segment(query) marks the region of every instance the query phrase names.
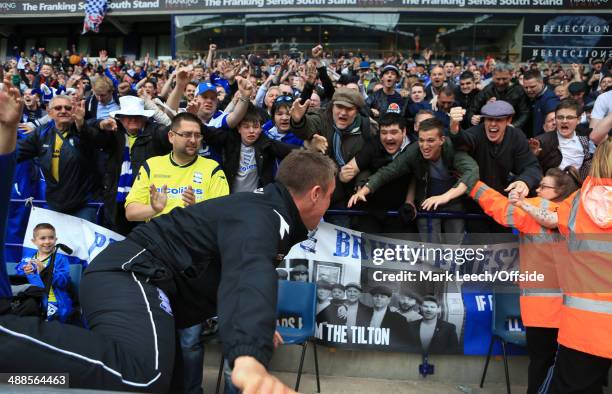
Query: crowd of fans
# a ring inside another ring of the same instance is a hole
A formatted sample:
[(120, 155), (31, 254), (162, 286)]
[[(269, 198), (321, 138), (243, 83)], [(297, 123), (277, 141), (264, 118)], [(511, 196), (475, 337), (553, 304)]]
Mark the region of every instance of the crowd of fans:
[[(207, 199), (238, 192), (250, 192), (273, 182), (279, 163), (294, 149), (311, 149), (329, 156), (339, 167), (336, 187), (330, 197), (332, 209), (356, 208), (367, 211), (365, 215), (330, 216), (327, 220), (364, 232), (415, 232), (425, 241), (450, 243), (461, 242), (465, 233), (511, 232), (483, 214), (480, 220), (463, 220), (463, 213), (484, 213), (481, 207), (467, 196), (477, 183), (503, 194), (544, 196), (549, 188), (558, 196), (566, 189), (576, 190), (589, 173), (596, 146), (604, 141), (612, 127), (612, 62), (593, 59), (587, 64), (564, 66), (550, 62), (513, 65), (490, 58), (463, 62), (432, 59), (428, 50), (417, 60), (399, 55), (373, 61), (363, 54), (332, 57), (318, 44), (307, 57), (285, 56), (260, 57), (254, 53), (237, 59), (218, 58), (216, 45), (211, 44), (206, 58), (160, 61), (146, 57), (140, 61), (109, 58), (105, 50), (96, 58), (80, 56), (71, 51), (47, 53), (44, 48), (17, 54), (3, 66), (4, 81), (20, 89), (25, 104), (19, 128), (17, 162), (35, 166), (17, 173), (13, 197), (28, 197), (23, 191), (38, 189), (30, 184), (44, 181), (44, 196), (50, 209), (96, 222), (96, 211), (89, 202), (104, 201), (104, 226), (127, 235), (136, 224)], [(197, 347), (202, 328), (200, 324), (179, 331), (185, 366), (185, 392), (200, 389), (203, 351)], [(32, 234), (39, 252), (18, 267), (26, 274), (41, 270), (56, 232), (51, 224), (44, 224)], [(61, 283), (53, 282), (52, 308), (61, 309)], [(389, 299), (387, 288), (372, 294)], [(340, 298), (347, 289), (336, 286)], [(428, 212), (446, 213), (431, 217)]]
[[(450, 60), (435, 61), (427, 50), (417, 60), (399, 55), (375, 61), (360, 53), (333, 57), (318, 45), (305, 57), (247, 55), (237, 59), (221, 59), (212, 43), (206, 58), (160, 61), (147, 56), (139, 61), (109, 58), (105, 50), (95, 58), (77, 55), (74, 50), (47, 52), (44, 48), (32, 49), (29, 54), (17, 51), (2, 69), (23, 93), (25, 106), (20, 127), (18, 162), (35, 159), (46, 181), (45, 197), (51, 209), (95, 221), (95, 211), (86, 203), (104, 200), (104, 225), (126, 235), (136, 222), (152, 217), (126, 214), (126, 197), (142, 165), (150, 158), (174, 151), (167, 134), (173, 119), (180, 112), (193, 113), (205, 127), (194, 136), (198, 155), (218, 161), (225, 173), (231, 193), (259, 188), (272, 181), (279, 162), (292, 149), (305, 146), (324, 151), (339, 165), (340, 172), (331, 208), (356, 207), (368, 211), (368, 216), (330, 217), (331, 221), (363, 231), (412, 231), (424, 234), (455, 233), (502, 231), (501, 227), (488, 220), (464, 222), (461, 218), (414, 220), (422, 211), (482, 212), (465, 194), (478, 178), (502, 193), (512, 189), (533, 194), (547, 169), (574, 166), (585, 178), (596, 145), (610, 129), (612, 108), (610, 60), (591, 59), (588, 64), (529, 63), (513, 65), (488, 58), (481, 62), (473, 59), (460, 64)], [(31, 171), (21, 177), (39, 178)], [(398, 217), (384, 214), (398, 210)]]

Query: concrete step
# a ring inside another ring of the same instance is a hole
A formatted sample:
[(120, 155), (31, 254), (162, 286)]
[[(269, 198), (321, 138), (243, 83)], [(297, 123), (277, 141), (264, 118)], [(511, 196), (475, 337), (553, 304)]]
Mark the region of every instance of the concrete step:
[[(320, 375), (321, 393), (346, 394), (463, 394), (506, 394), (506, 385), (497, 383), (485, 384), (484, 388), (480, 389), (477, 384), (459, 384), (428, 381), (427, 379), (415, 380), (389, 380), (366, 378), (328, 376)], [(215, 393), (218, 369), (205, 367), (205, 374), (204, 393), (209, 394)], [(300, 393), (316, 393), (316, 380), (314, 374), (303, 374), (300, 384)], [(290, 387), (294, 387), (296, 379), (296, 373), (284, 372), (272, 372)], [(526, 386), (517, 385), (511, 385), (512, 393), (526, 393)], [(223, 382), (222, 384), (220, 392), (223, 393)]]

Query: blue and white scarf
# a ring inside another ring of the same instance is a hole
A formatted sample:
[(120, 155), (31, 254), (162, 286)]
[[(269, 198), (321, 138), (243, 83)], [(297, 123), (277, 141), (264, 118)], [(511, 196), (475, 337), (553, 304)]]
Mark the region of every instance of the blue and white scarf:
[(334, 130), (333, 141), (333, 147), (334, 157), (337, 163), (340, 167), (344, 166), (346, 163), (343, 157), (342, 150), (342, 140), (341, 138), (343, 134), (352, 135), (357, 135), (361, 133), (360, 126), (361, 128), (361, 120), (360, 116), (357, 116), (354, 122), (348, 127), (345, 130), (341, 130), (336, 127), (335, 122), (333, 125)]
[(127, 196), (130, 191), (134, 181), (134, 177), (132, 172), (131, 163), (129, 142), (129, 138), (126, 134), (125, 139), (125, 145), (123, 151), (123, 157), (122, 162), (121, 169), (118, 181), (118, 185), (116, 197), (116, 201), (121, 203), (125, 202)]

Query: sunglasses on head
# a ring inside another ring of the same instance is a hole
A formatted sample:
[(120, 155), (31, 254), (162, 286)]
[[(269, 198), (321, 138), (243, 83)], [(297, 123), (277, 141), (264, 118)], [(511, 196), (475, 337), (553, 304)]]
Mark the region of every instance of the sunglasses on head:
[(275, 103), (290, 102), (294, 101), (293, 100), (293, 97), (289, 95), (285, 94), (279, 96), (275, 99)]

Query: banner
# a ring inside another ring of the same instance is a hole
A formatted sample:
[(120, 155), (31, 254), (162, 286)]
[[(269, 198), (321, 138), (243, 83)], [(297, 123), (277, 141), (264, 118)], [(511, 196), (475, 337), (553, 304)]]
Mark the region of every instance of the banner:
[[(265, 12), (273, 11), (312, 12), (324, 12), (337, 11), (354, 12), (359, 9), (378, 10), (385, 12), (395, 12), (437, 10), (448, 12), (464, 12), (468, 10), (480, 10), (484, 12), (504, 12), (577, 10), (587, 12), (591, 10), (609, 10), (611, 0), (387, 0), (383, 1), (377, 0), (113, 0), (108, 6), (108, 11), (114, 15), (140, 15), (144, 13), (162, 15), (169, 11), (175, 14), (206, 13)], [(86, 8), (86, 2), (77, 0), (52, 0), (32, 1), (2, 0), (0, 4), (0, 18), (7, 16), (47, 17), (62, 15), (83, 15)]]
[(34, 228), (37, 224), (44, 223), (48, 223), (54, 226), (56, 231), (57, 242), (67, 245), (73, 250), (73, 254), (69, 257), (72, 263), (81, 263), (85, 266), (111, 243), (118, 241), (123, 240), (123, 236), (105, 228), (82, 219), (46, 209), (36, 207), (32, 207), (27, 228), (25, 235), (23, 244), (24, 248), (24, 256), (30, 256), (35, 254), (37, 249), (31, 240)]
[[(518, 272), (518, 244), (514, 242), (466, 245), (442, 245), (398, 238), (365, 234), (322, 222), (308, 239), (292, 248), (283, 264), (276, 269), (280, 279), (317, 282), (317, 324), (316, 337), (323, 345), (353, 349), (391, 350), (433, 354), (486, 354), (491, 337), (492, 299), (493, 283), (515, 288)], [(299, 327), (301, 322), (298, 316), (279, 316), (279, 324), (291, 327)], [(508, 320), (506, 329), (510, 331), (523, 331), (519, 315)]]
[(525, 17), (523, 37), (522, 60), (534, 59), (538, 61), (549, 61), (567, 63), (582, 63), (590, 59), (603, 59), (612, 58), (612, 15), (553, 15), (546, 17), (530, 15)]

